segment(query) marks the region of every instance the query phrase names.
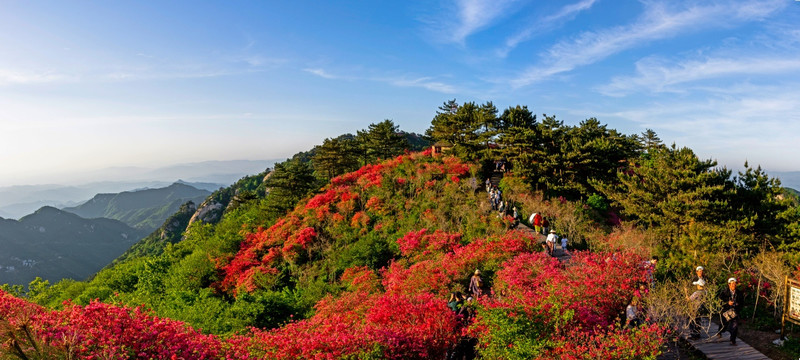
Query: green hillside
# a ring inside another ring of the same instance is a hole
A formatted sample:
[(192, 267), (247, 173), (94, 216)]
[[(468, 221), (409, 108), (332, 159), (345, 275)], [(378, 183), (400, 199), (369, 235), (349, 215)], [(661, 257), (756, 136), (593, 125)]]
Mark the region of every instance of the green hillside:
[[(679, 328), (686, 297), (674, 295), (699, 263), (707, 268), (710, 284), (724, 283), (731, 275), (740, 278), (751, 302), (761, 295), (753, 286), (761, 281), (775, 286), (797, 266), (800, 243), (800, 208), (782, 195), (785, 190), (759, 168), (748, 167), (736, 174), (696, 155), (691, 149), (664, 145), (652, 130), (639, 135), (624, 135), (592, 118), (572, 126), (547, 115), (540, 121), (526, 107), (516, 106), (499, 113), (491, 103), (458, 105), (453, 101), (442, 105), (427, 134), (454, 146), (438, 156), (429, 151), (405, 154), (409, 146), (391, 122), (376, 123), (357, 135), (328, 138), (319, 146), (276, 165), (273, 172), (253, 175), (214, 193), (198, 207), (211, 209), (187, 226), (193, 206), (187, 205), (156, 232), (87, 282), (63, 281), (28, 294), (29, 299), (56, 309), (67, 298), (77, 305), (89, 305), (93, 299), (131, 307), (142, 305), (161, 317), (178, 320), (232, 342), (231, 346), (257, 358), (308, 359), (335, 354), (334, 358), (438, 358), (460, 343), (455, 331), (463, 331), (485, 359), (594, 358), (654, 359)], [(566, 264), (541, 253), (540, 236), (513, 229), (512, 207), (524, 219), (534, 212), (545, 214), (557, 235), (568, 238), (571, 253)], [(445, 305), (450, 292), (466, 292), (475, 269), (483, 276), (467, 317), (456, 317)], [(652, 307), (648, 326), (624, 329), (616, 319), (635, 295)], [(507, 213), (492, 210), (484, 184), (491, 177), (499, 178)], [(759, 304), (766, 322), (779, 307), (774, 301)], [(640, 265), (654, 254), (661, 259), (651, 271)], [(508, 160), (508, 172), (493, 171), (497, 159)]]
[(0, 283), (27, 284), (37, 276), (52, 282), (65, 278), (83, 280), (92, 275), (121, 254), (138, 240), (146, 234), (142, 231), (132, 228), (117, 220), (105, 219), (84, 219), (76, 215), (50, 207), (44, 207), (31, 214), (18, 220), (0, 220)]

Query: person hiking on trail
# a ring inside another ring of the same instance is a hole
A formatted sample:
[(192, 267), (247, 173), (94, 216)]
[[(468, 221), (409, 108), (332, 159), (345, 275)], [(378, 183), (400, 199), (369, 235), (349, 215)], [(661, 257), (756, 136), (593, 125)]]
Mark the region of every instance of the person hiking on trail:
[(491, 192), (491, 188), (492, 184), (491, 185), (491, 180), (492, 179), (488, 178), (486, 180), (485, 186), (486, 184), (486, 190), (487, 192)]
[(543, 216), (542, 219), (542, 229), (544, 234), (549, 233), (550, 227), (550, 223), (548, 219), (548, 218)]
[(450, 298), (448, 302), (448, 306), (453, 312), (458, 313), (460, 312), (462, 307), (463, 307), (464, 301), (463, 295), (459, 292), (452, 292), (450, 296)]
[(629, 303), (626, 308), (625, 312), (626, 316), (626, 320), (625, 327), (628, 328), (633, 328), (639, 326), (641, 323), (641, 318), (639, 315), (639, 301), (637, 297), (632, 297)]
[(690, 339), (700, 339), (701, 321), (701, 317), (705, 312), (704, 300), (706, 293), (705, 289), (706, 281), (701, 278), (692, 282), (692, 285), (696, 286), (696, 290), (688, 297), (692, 311), (692, 315), (689, 319)]
[(481, 289), (482, 285), (482, 280), (480, 276), (480, 270), (476, 269), (470, 280), (469, 290), (473, 297), (476, 299), (481, 295), (482, 291)]
[(512, 229), (516, 228), (519, 224), (519, 214), (516, 207), (515, 206), (513, 207), (512, 218), (513, 218), (511, 226)]
[(542, 233), (542, 215), (538, 213), (534, 213), (532, 216), (532, 222), (531, 222), (534, 227), (535, 231), (540, 234)]
[(566, 254), (567, 250), (567, 246), (568, 240), (566, 236), (565, 236), (561, 238), (561, 247), (562, 249)]
[(721, 320), (724, 327), (714, 336), (720, 336), (723, 332), (728, 331), (730, 334), (730, 343), (733, 347), (737, 345), (736, 340), (738, 332), (738, 322), (741, 310), (743, 306), (744, 297), (742, 291), (736, 289), (737, 282), (736, 278), (728, 278), (728, 287), (720, 292), (719, 297), (723, 304), (721, 312)]
[(551, 230), (549, 235), (547, 236), (546, 241), (548, 249), (548, 253), (551, 255), (553, 254), (555, 247), (555, 243), (557, 242), (558, 238), (558, 237), (555, 230)]

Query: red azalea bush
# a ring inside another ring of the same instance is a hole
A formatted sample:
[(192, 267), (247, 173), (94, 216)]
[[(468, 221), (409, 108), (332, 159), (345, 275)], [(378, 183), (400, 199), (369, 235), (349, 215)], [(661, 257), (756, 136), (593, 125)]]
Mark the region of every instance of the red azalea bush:
[[(470, 175), (472, 167), (455, 157), (431, 157), (424, 152), (398, 156), (391, 160), (365, 166), (357, 171), (334, 178), (320, 193), (301, 203), (287, 216), (270, 227), (244, 236), (237, 254), (216, 260), (223, 280), (216, 286), (226, 292), (252, 291), (273, 286), (277, 274), (288, 264), (292, 264), (290, 271), (297, 271), (297, 265), (327, 257), (334, 242), (339, 252), (371, 233), (380, 232), (375, 237), (392, 243), (398, 233), (406, 233), (409, 228), (428, 227), (433, 233), (425, 236), (422, 252), (450, 251), (476, 234), (481, 235), (503, 231), (502, 221), (477, 214), (469, 199), (478, 197), (467, 190), (468, 186), (452, 179)], [(450, 231), (450, 227), (470, 229), (469, 237)], [(459, 216), (463, 223), (455, 224), (446, 219), (451, 216)], [(395, 250), (398, 256), (411, 248)], [(396, 249), (395, 244), (388, 244), (389, 250)]]
[(157, 317), (140, 308), (132, 309), (96, 302), (83, 307), (66, 302), (64, 310), (50, 311), (0, 291), (0, 334), (4, 340), (0, 346), (0, 353), (11, 354), (20, 359), (36, 358), (116, 359), (127, 358), (156, 359), (222, 359), (237, 354), (242, 358), (248, 358), (241, 351), (211, 335), (206, 335), (180, 322)]
[[(406, 250), (408, 255), (418, 255), (394, 262), (383, 273), (383, 284), (389, 293), (406, 293), (430, 292), (444, 296), (453, 291), (464, 291), (470, 275), (477, 269), (491, 273), (497, 269), (502, 262), (520, 253), (534, 251), (537, 247), (535, 240), (527, 233), (520, 231), (512, 231), (498, 237), (483, 238), (462, 246), (456, 241), (459, 235), (436, 232), (426, 235), (424, 229), (418, 232), (410, 232), (398, 240), (399, 245)], [(428, 256), (425, 260), (420, 260), (422, 245), (426, 249), (441, 247), (440, 251), (425, 250)]]
[[(578, 359), (612, 358), (617, 359), (634, 359), (653, 358), (658, 354), (664, 329), (655, 325), (631, 331), (619, 328), (618, 314), (622, 312), (638, 284), (645, 280), (646, 274), (639, 265), (643, 259), (633, 253), (614, 253), (596, 254), (577, 252), (565, 266), (547, 255), (526, 253), (517, 256), (503, 264), (496, 276), (494, 286), (495, 297), (480, 301), (475, 323), (471, 326), (471, 333), (480, 339), (482, 357), (493, 359), (561, 358)], [(633, 342), (634, 336), (641, 339)]]
[(454, 330), (457, 323), (457, 316), (448, 309), (443, 301), (428, 293), (412, 295), (382, 293), (377, 290), (377, 278), (372, 270), (362, 267), (346, 271), (342, 280), (349, 284), (351, 290), (336, 298), (328, 296), (317, 304), (315, 315), (308, 319), (291, 323), (279, 329), (268, 331), (253, 329), (250, 350), (263, 358), (274, 359), (331, 359), (372, 357), (390, 359), (419, 359), (442, 358), (457, 336)]

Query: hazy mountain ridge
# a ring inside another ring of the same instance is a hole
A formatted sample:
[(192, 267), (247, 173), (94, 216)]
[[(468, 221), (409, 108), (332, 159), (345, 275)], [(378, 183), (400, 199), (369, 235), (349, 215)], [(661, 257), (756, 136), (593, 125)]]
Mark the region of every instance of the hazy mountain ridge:
[(183, 183), (174, 183), (168, 187), (124, 192), (113, 194), (98, 194), (90, 200), (78, 206), (65, 208), (63, 210), (74, 213), (84, 218), (108, 218), (122, 221), (132, 227), (148, 231), (152, 231), (159, 227), (168, 217), (178, 211), (181, 205), (189, 201), (196, 203), (202, 202), (212, 192), (205, 190), (201, 190)]
[(85, 219), (74, 214), (51, 207), (44, 207), (18, 220), (3, 219), (0, 223), (0, 283), (26, 284), (38, 276), (52, 282), (65, 278), (84, 279), (96, 272), (127, 249), (145, 235), (144, 231), (135, 229), (118, 220), (106, 219)]
[(794, 189), (800, 189), (800, 171), (794, 171), (784, 172), (777, 171), (773, 172), (769, 172), (770, 175), (777, 178), (781, 181), (781, 186)]
[(61, 208), (67, 206), (75, 206), (100, 193), (117, 193), (136, 189), (161, 188), (176, 182), (185, 183), (199, 189), (213, 191), (234, 183), (242, 177), (260, 172), (274, 165), (275, 160), (249, 160), (209, 161), (175, 165), (158, 168), (123, 167), (103, 169), (75, 174), (67, 174), (48, 177), (47, 183), (42, 183), (31, 185), (18, 185), (0, 186), (0, 217), (18, 219), (43, 206), (51, 206)]

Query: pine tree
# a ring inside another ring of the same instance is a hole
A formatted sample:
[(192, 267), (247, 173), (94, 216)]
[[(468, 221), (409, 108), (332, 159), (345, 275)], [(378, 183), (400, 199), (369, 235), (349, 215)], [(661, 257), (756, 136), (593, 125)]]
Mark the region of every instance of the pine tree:
[(268, 189), (269, 193), (266, 199), (268, 209), (278, 215), (282, 215), (287, 211), (292, 208), (303, 198), (320, 187), (311, 167), (310, 163), (301, 161), (297, 159), (292, 159), (284, 162), (275, 164), (275, 168), (272, 175), (264, 182)]
[(359, 166), (359, 150), (355, 138), (351, 136), (342, 136), (331, 139), (325, 139), (322, 145), (316, 147), (315, 154), (312, 159), (312, 165), (318, 178), (324, 181), (329, 180), (334, 177), (352, 171), (357, 170)]
[(365, 147), (367, 157), (372, 160), (380, 159), (385, 160), (401, 154), (409, 147), (404, 135), (399, 131), (398, 126), (393, 123), (393, 121), (387, 119), (379, 123), (369, 125), (367, 130), (363, 132), (359, 132), (360, 140), (364, 142), (363, 146)]

